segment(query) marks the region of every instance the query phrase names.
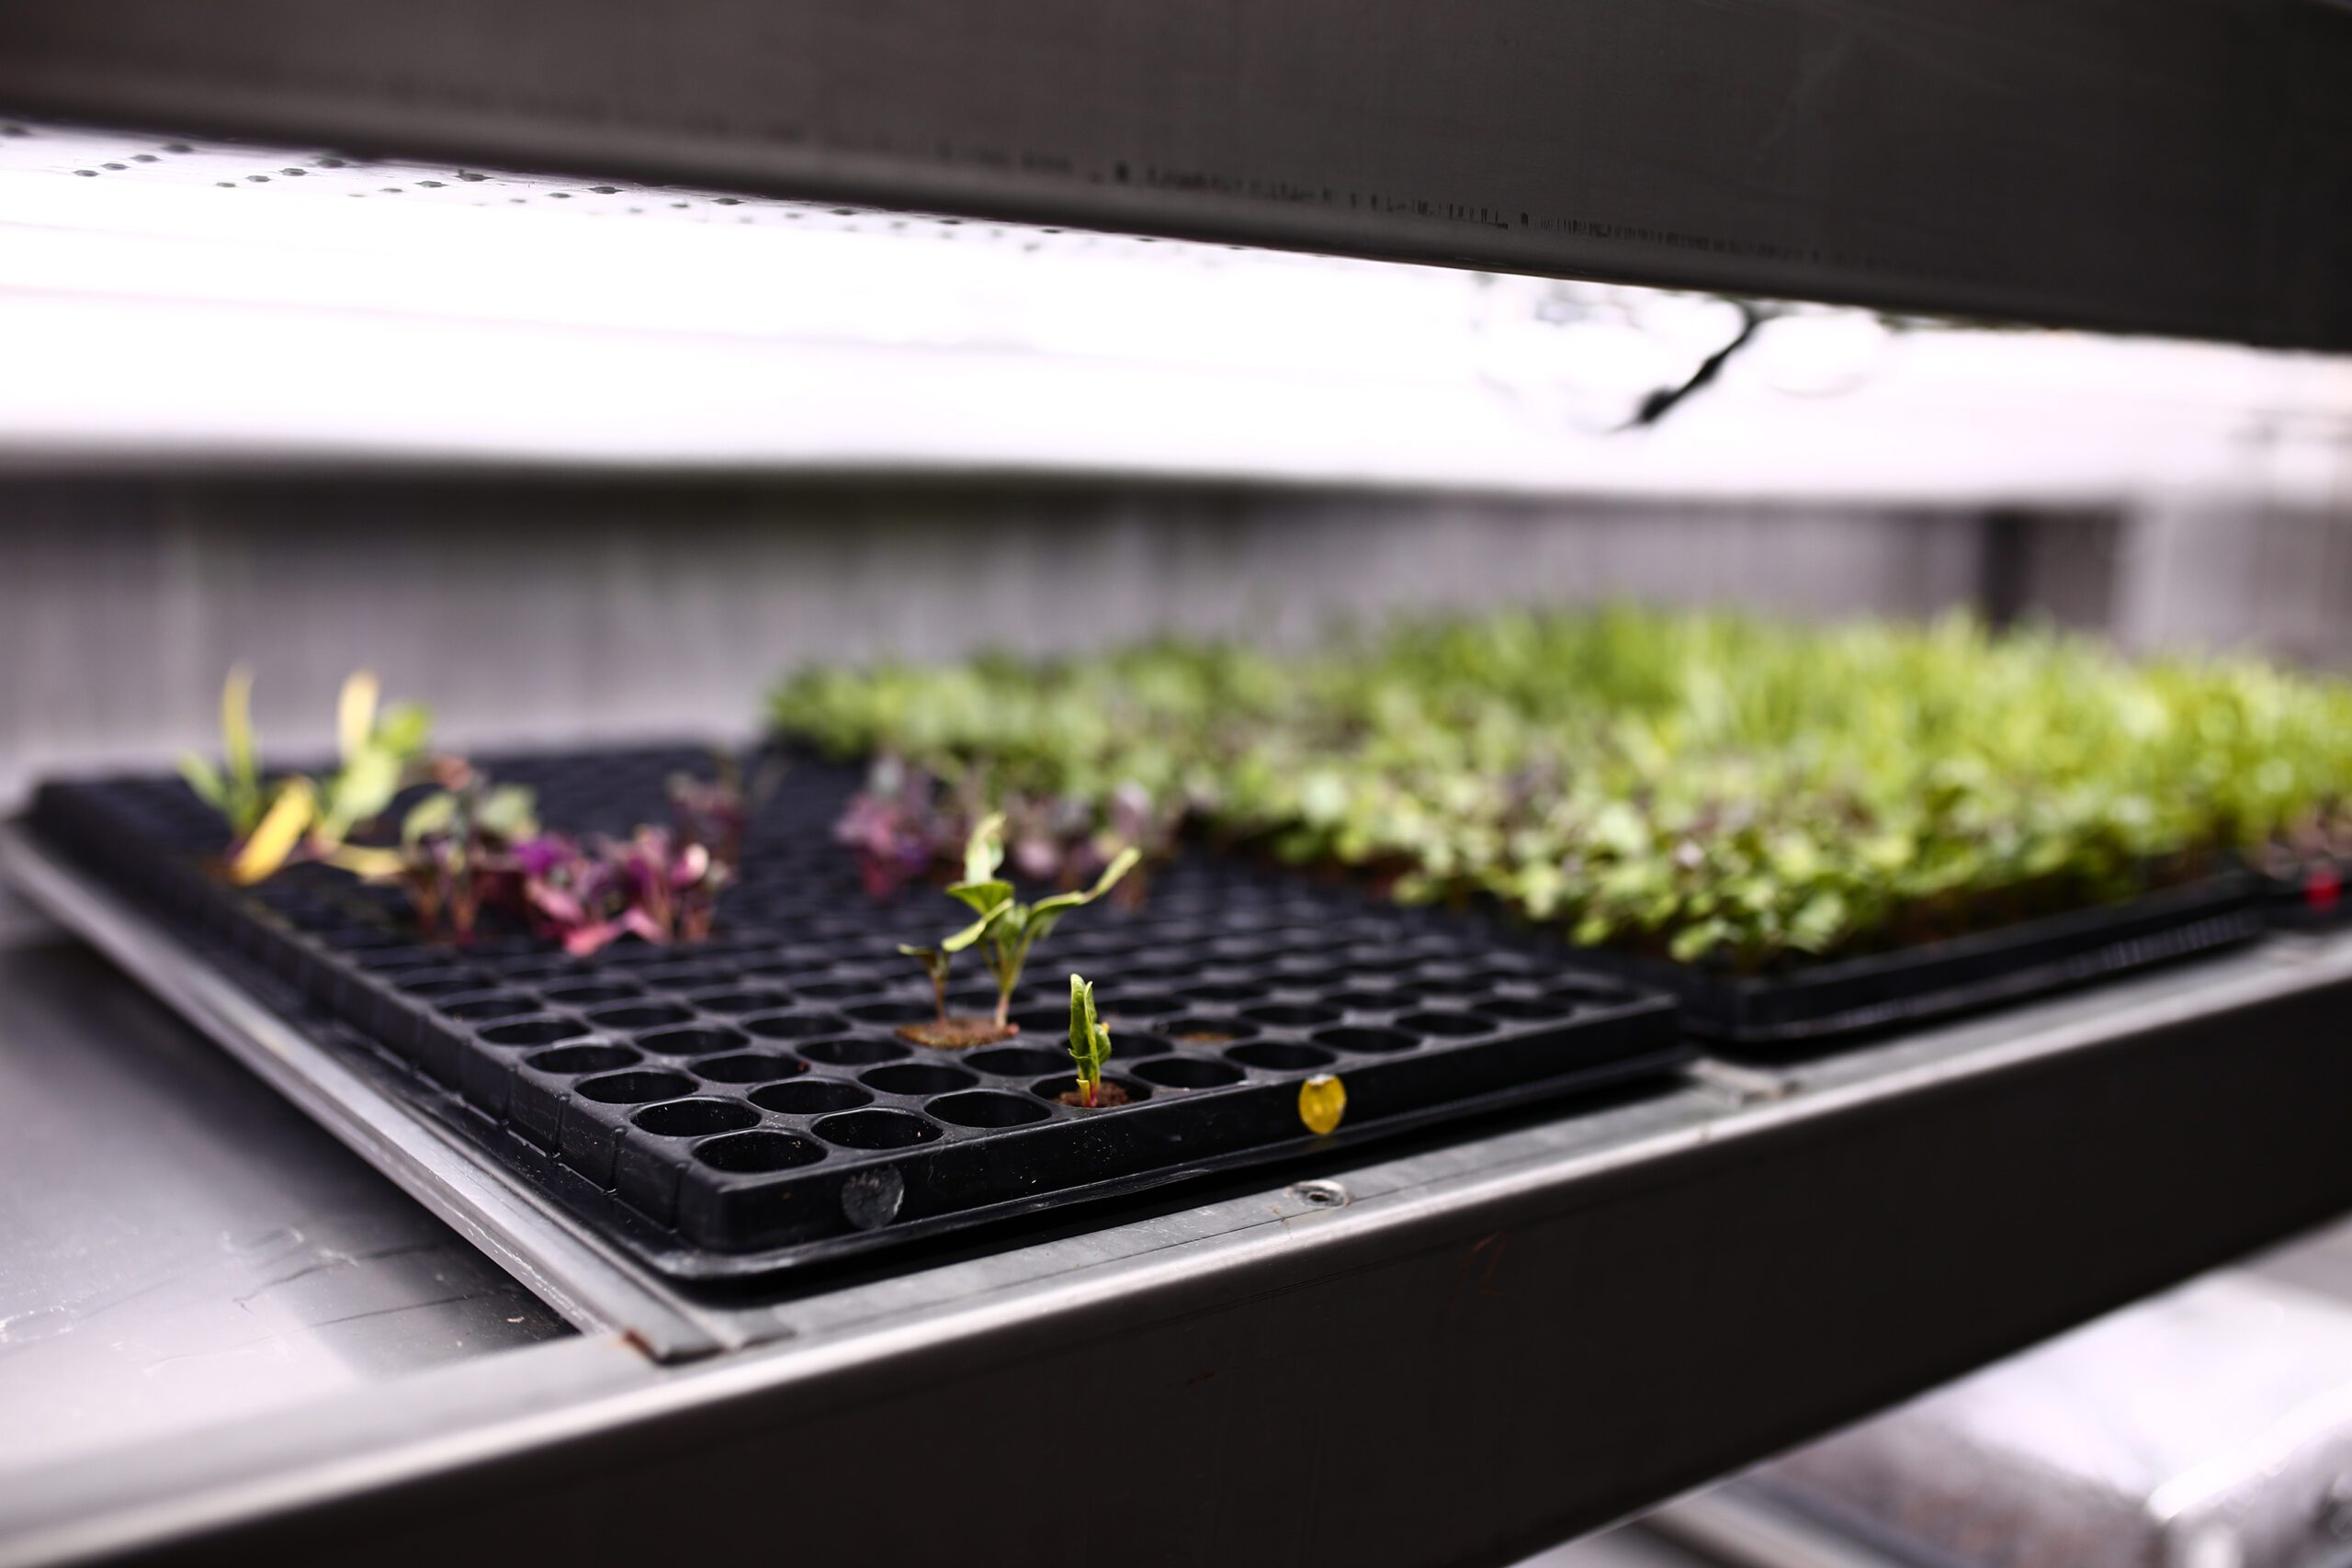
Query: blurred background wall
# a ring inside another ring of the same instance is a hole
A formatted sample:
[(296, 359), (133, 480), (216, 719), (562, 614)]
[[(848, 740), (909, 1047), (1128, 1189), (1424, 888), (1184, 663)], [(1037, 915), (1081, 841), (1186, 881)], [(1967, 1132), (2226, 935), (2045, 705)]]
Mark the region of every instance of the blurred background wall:
[(2131, 514), (1445, 495), (1193, 484), (843, 479), (751, 482), (22, 478), (0, 482), (0, 789), (12, 796), (44, 770), (159, 761), (179, 746), (210, 744), (218, 682), (232, 660), (254, 664), (265, 739), (292, 747), (322, 744), (334, 683), (347, 668), (375, 666), (396, 692), (431, 701), (456, 741), (751, 732), (767, 683), (800, 660), (1091, 647), (1170, 628), (1296, 643), (1333, 622), (1396, 610), (1624, 598), (1671, 604), (1732, 603), (1792, 615), (1926, 615), (1954, 607), (2109, 631), (2136, 647), (2251, 640), (2298, 660), (2352, 664), (2352, 623), (2332, 609), (2352, 602), (2352, 522), (2343, 511), (2258, 515), (2187, 503)]
[(253, 664), (265, 742), (323, 743), (334, 685), (347, 668), (374, 666), (395, 692), (432, 702), (453, 740), (750, 733), (765, 687), (802, 660), (1085, 648), (1172, 628), (1296, 644), (1334, 622), (1395, 610), (1627, 597), (1674, 603), (1736, 602), (1782, 614), (1928, 613), (1981, 598), (1988, 531), (1979, 516), (1781, 507), (1765, 509), (1173, 486), (913, 482), (798, 484), (52, 480), (0, 485), (8, 567), (0, 579), (0, 740), (11, 793), (44, 769), (156, 760), (180, 745), (211, 745), (218, 682), (232, 661)]

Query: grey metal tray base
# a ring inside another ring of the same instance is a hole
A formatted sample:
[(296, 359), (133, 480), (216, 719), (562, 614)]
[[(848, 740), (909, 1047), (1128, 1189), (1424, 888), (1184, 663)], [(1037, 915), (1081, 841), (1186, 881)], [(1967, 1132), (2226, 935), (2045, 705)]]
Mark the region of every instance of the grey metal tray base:
[(706, 1353), (743, 1341), (607, 1247), (554, 1205), (374, 1083), (363, 1068), (312, 1042), (254, 994), (201, 960), (156, 922), (57, 856), (17, 824), (0, 827), (0, 867), (20, 891), (197, 1025), (253, 1071), (490, 1256), (574, 1325), (587, 1331), (623, 1329), (660, 1359)]

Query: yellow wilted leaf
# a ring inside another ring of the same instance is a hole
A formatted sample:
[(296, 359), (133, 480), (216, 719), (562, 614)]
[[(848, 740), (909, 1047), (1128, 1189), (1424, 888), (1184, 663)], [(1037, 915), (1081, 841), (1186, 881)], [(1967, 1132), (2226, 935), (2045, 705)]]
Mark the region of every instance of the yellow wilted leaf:
[(309, 781), (297, 776), (285, 784), (271, 807), (230, 865), (232, 879), (242, 886), (261, 882), (279, 868), (300, 842), (315, 816), (315, 798)]
[(347, 762), (366, 746), (373, 733), (380, 683), (371, 671), (361, 670), (346, 677), (338, 697), (336, 724), (340, 756)]
[(1299, 1089), (1298, 1106), (1301, 1120), (1310, 1131), (1319, 1135), (1329, 1134), (1340, 1125), (1345, 1111), (1346, 1097), (1341, 1080), (1336, 1075), (1319, 1074), (1306, 1080)]

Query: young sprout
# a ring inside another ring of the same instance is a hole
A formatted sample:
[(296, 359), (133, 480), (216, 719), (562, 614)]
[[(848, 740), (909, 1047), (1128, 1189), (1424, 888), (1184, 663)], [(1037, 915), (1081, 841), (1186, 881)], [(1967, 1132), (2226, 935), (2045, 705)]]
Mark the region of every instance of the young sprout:
[(429, 742), (430, 711), (417, 703), (396, 705), (379, 713), (379, 682), (371, 671), (360, 671), (347, 678), (339, 695), (337, 710), (338, 767), (317, 787), (317, 809), (308, 840), (314, 854), (329, 860), (343, 849), (351, 834), (383, 813), (423, 761)]
[[(1089, 891), (1056, 895), (1027, 905), (1016, 899), (1012, 884), (995, 875), (1003, 860), (1003, 816), (992, 813), (975, 828), (966, 846), (964, 878), (946, 890), (975, 911), (976, 919), (933, 947), (900, 945), (899, 953), (919, 961), (932, 983), (937, 1014), (933, 1021), (905, 1026), (899, 1032), (912, 1043), (944, 1047), (990, 1043), (1019, 1032), (1009, 1018), (1012, 994), (1018, 985), (1030, 950), (1052, 931), (1066, 914), (1109, 893), (1141, 857), (1134, 848), (1123, 850)], [(991, 1021), (951, 1017), (946, 1013), (945, 988), (953, 956), (978, 944), (998, 986), (998, 1000)]]
[(1077, 1102), (1083, 1108), (1096, 1108), (1101, 1093), (1102, 1068), (1113, 1050), (1109, 1032), (1097, 1019), (1092, 984), (1073, 972), (1070, 976), (1070, 1053), (1078, 1067)]
[(222, 697), (223, 765), (218, 770), (193, 754), (183, 758), (179, 768), (192, 789), (228, 819), (233, 838), (227, 863), (232, 879), (243, 886), (260, 882), (294, 858), (328, 861), (362, 873), (380, 868), (374, 858), (386, 852), (351, 850), (349, 836), (385, 810), (424, 753), (430, 723), (428, 711), (415, 705), (398, 705), (378, 717), (378, 679), (364, 670), (345, 679), (337, 703), (338, 767), (322, 781), (294, 774), (266, 784), (260, 778), (254, 757), (250, 713), (251, 674), (240, 665), (229, 676)]
[(429, 937), (446, 933), (461, 942), (471, 941), (485, 905), (508, 905), (520, 899), (522, 873), (511, 849), (537, 834), (533, 791), (522, 785), (494, 785), (466, 763), (446, 759), (436, 766), (442, 786), (418, 802), (404, 817), (398, 850), (367, 852), (374, 858), (362, 874), (400, 883), (410, 897), (421, 930)]
[(226, 818), (235, 841), (248, 839), (260, 825), (270, 801), (257, 773), (250, 713), (253, 677), (249, 669), (240, 664), (231, 670), (223, 687), (220, 712), (223, 760), (219, 768), (193, 752), (182, 755), (178, 769), (194, 792)]
[(1002, 860), (1002, 816), (991, 814), (977, 827), (967, 847), (965, 878), (946, 890), (979, 914), (977, 934), (986, 943), (981, 952), (1000, 989), (994, 1021), (1000, 1028), (1008, 1028), (1012, 992), (1017, 987), (1031, 947), (1049, 934), (1065, 915), (1109, 893), (1140, 859), (1140, 852), (1131, 846), (1122, 850), (1087, 892), (1058, 894), (1026, 905), (1015, 900), (1012, 885), (994, 875)]

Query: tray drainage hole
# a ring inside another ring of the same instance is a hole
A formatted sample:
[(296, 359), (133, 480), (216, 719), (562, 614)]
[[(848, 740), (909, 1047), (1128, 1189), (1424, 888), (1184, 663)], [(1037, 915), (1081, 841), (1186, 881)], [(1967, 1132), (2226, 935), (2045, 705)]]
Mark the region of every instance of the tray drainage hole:
[(607, 1072), (632, 1066), (641, 1060), (638, 1051), (616, 1045), (579, 1045), (542, 1052), (527, 1059), (525, 1066), (536, 1070), (551, 1074), (571, 1075)]
[(1399, 1028), (1424, 1035), (1452, 1038), (1463, 1038), (1488, 1032), (1494, 1025), (1470, 1013), (1444, 1011), (1423, 1011), (1408, 1014), (1397, 1020)]
[(739, 989), (695, 995), (688, 998), (704, 1010), (729, 1015), (752, 1013), (786, 1006), (789, 1000), (786, 997), (776, 991)]
[(1341, 1014), (1330, 1009), (1307, 1006), (1276, 1004), (1248, 1009), (1243, 1015), (1250, 1020), (1271, 1026), (1293, 1028), (1307, 1028), (1337, 1022)]
[(393, 982), (397, 988), (407, 995), (425, 998), (481, 990), (484, 983), (483, 977), (470, 973), (443, 969), (395, 977)]
[(1376, 1012), (1390, 1012), (1401, 1006), (1411, 1005), (1411, 998), (1389, 991), (1351, 990), (1329, 995), (1325, 998), (1330, 1006), (1351, 1011)]
[(446, 971), (447, 966), (447, 954), (434, 950), (422, 948), (397, 948), (376, 952), (362, 953), (356, 957), (359, 967), (370, 973), (387, 975), (429, 969)]
[(797, 1040), (846, 1032), (850, 1026), (847, 1020), (833, 1014), (786, 1014), (745, 1021), (742, 1026), (754, 1035), (772, 1040)]
[(971, 1087), (978, 1082), (976, 1076), (958, 1067), (918, 1063), (904, 1063), (877, 1068), (861, 1075), (861, 1081), (870, 1088), (888, 1093), (915, 1096), (941, 1094)]
[(1066, 1005), (1060, 1009), (1040, 1008), (1016, 1010), (1011, 1014), (1011, 1021), (1025, 1034), (1052, 1037), (1057, 1034), (1066, 1037), (1069, 1030), (1069, 1012)]
[(759, 1112), (740, 1102), (718, 1100), (684, 1100), (650, 1106), (632, 1118), (635, 1126), (648, 1133), (665, 1137), (695, 1136), (739, 1131), (757, 1124)]
[(855, 1066), (893, 1060), (908, 1055), (908, 1048), (894, 1042), (863, 1037), (808, 1042), (797, 1047), (798, 1054), (808, 1060), (831, 1066)]
[(1309, 1045), (1267, 1042), (1236, 1046), (1227, 1053), (1228, 1059), (1245, 1066), (1276, 1071), (1295, 1071), (1326, 1066), (1336, 1059), (1333, 1053)]
[(362, 928), (330, 931), (320, 933), (316, 940), (329, 947), (354, 953), (368, 951), (379, 951), (413, 946), (412, 942), (391, 934)]
[(673, 1099), (690, 1093), (696, 1087), (695, 1079), (678, 1072), (648, 1070), (619, 1073), (585, 1080), (576, 1086), (576, 1091), (583, 1098), (602, 1104), (628, 1104)]
[(1391, 1054), (1412, 1050), (1419, 1043), (1415, 1037), (1396, 1030), (1360, 1026), (1351, 1026), (1321, 1030), (1313, 1038), (1319, 1043), (1342, 1051), (1363, 1054)]
[(821, 1138), (843, 1147), (868, 1150), (888, 1150), (910, 1147), (937, 1140), (944, 1134), (939, 1126), (913, 1114), (881, 1109), (865, 1109), (828, 1116), (814, 1123), (813, 1129)]
[(870, 1103), (873, 1096), (854, 1085), (828, 1079), (813, 1078), (775, 1084), (751, 1092), (750, 1100), (763, 1109), (786, 1115), (818, 1115), (854, 1109)]
[(712, 987), (727, 984), (735, 978), (735, 973), (729, 968), (710, 964), (695, 964), (659, 968), (645, 968), (638, 971), (639, 977), (650, 986), (677, 990)]
[(795, 1134), (773, 1131), (749, 1131), (718, 1136), (695, 1146), (695, 1159), (712, 1169), (735, 1174), (752, 1174), (780, 1171), (817, 1163), (825, 1157), (825, 1150), (813, 1141)]
[(1225, 1003), (1261, 1000), (1268, 993), (1259, 986), (1235, 983), (1200, 985), (1191, 987), (1186, 994), (1188, 1000)]
[(1047, 1119), (1050, 1113), (1046, 1106), (1014, 1094), (982, 1089), (944, 1095), (927, 1103), (925, 1110), (933, 1117), (960, 1127), (989, 1129), (1022, 1125)]
[(644, 994), (638, 987), (625, 984), (593, 984), (547, 989), (541, 993), (547, 1000), (563, 1006), (584, 1007), (617, 1001)]
[(1157, 1032), (1180, 1045), (1218, 1046), (1251, 1038), (1259, 1032), (1255, 1025), (1235, 1018), (1213, 1016), (1185, 1016), (1165, 1022)]
[(1511, 1021), (1536, 1021), (1555, 1020), (1567, 1016), (1573, 1010), (1573, 1005), (1551, 999), (1525, 999), (1507, 998), (1496, 998), (1478, 1002), (1479, 1010), (1494, 1017)]
[[(927, 1002), (907, 1001), (885, 1001), (864, 1004), (846, 1010), (851, 1018), (863, 1022), (892, 1026), (920, 1021), (933, 1016), (934, 1010)], [(1067, 1014), (1062, 1018), (1066, 1028)]]
[(636, 1036), (636, 1043), (645, 1050), (662, 1055), (690, 1056), (733, 1051), (748, 1043), (746, 1037), (735, 1030), (711, 1026), (692, 1026), (654, 1032)]
[(589, 1030), (572, 1020), (553, 1018), (533, 1018), (495, 1024), (481, 1031), (481, 1038), (491, 1044), (531, 1046), (553, 1044), (586, 1034)]
[(621, 1031), (635, 1031), (689, 1021), (694, 1016), (690, 1010), (673, 1005), (657, 1003), (608, 1009), (590, 1015), (591, 1021), (604, 1029)]
[(1145, 1063), (1135, 1068), (1136, 1075), (1161, 1087), (1190, 1089), (1220, 1087), (1241, 1081), (1244, 1076), (1240, 1069), (1225, 1061), (1192, 1056), (1169, 1056)]
[(1172, 997), (1162, 993), (1135, 992), (1112, 998), (1106, 997), (1103, 1009), (1106, 1021), (1114, 1026), (1124, 1021), (1155, 1020), (1179, 1010), (1180, 1003)]
[(470, 1021), (480, 1021), (513, 1018), (540, 1010), (537, 1003), (526, 998), (512, 995), (487, 995), (447, 1001), (440, 1004), (440, 1010), (452, 1018)]
[(801, 997), (817, 999), (837, 999), (868, 994), (875, 988), (875, 982), (861, 979), (844, 980), (826, 979), (793, 986), (792, 989)]
[[(1065, 1053), (1038, 1048), (1004, 1047), (976, 1051), (962, 1058), (968, 1066), (989, 1074), (1010, 1077), (1029, 1077), (1057, 1071), (1070, 1060)], [(1114, 1048), (1124, 1052), (1127, 1043), (1121, 1038)]]
[(696, 1062), (694, 1071), (707, 1081), (729, 1083), (762, 1083), (792, 1077), (806, 1070), (805, 1064), (794, 1058), (772, 1054), (749, 1053), (717, 1057)]

